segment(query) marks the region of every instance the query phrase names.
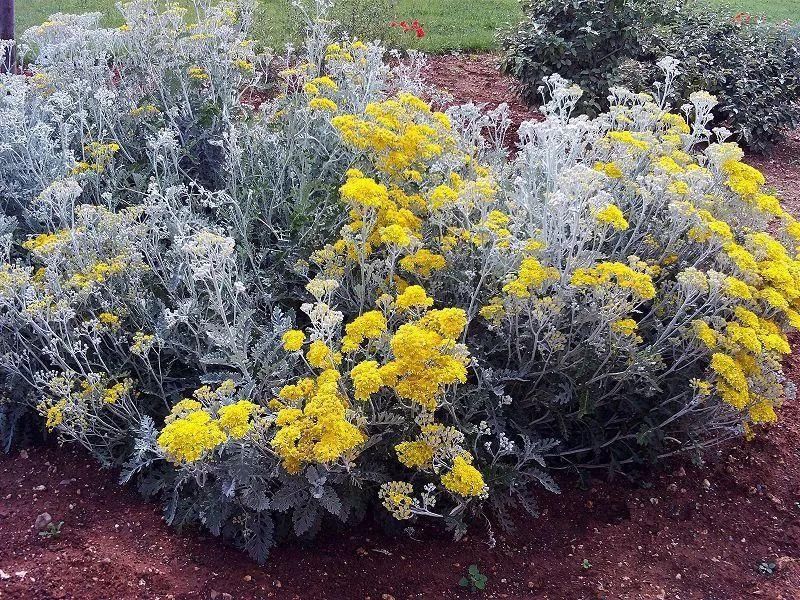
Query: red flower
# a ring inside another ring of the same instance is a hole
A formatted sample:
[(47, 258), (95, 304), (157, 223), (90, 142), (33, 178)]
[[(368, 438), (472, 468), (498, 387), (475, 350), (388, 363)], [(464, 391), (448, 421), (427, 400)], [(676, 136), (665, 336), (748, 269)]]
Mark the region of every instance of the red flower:
[(425, 37), (426, 33), (417, 18), (410, 23), (405, 20), (398, 22), (393, 20), (389, 22), (389, 27), (401, 27), (404, 32), (413, 32), (417, 38)]

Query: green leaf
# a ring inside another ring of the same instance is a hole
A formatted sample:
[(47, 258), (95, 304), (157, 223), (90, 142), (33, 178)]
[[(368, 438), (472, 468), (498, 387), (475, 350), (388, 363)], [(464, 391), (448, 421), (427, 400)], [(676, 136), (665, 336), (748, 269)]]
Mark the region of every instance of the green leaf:
[(461, 587), (465, 587), (469, 586), (469, 581), (466, 577), (462, 577), (459, 582), (459, 584)]
[(475, 564), (473, 564), (469, 566), (468, 571), (470, 574), (474, 576), (480, 574), (479, 567)]

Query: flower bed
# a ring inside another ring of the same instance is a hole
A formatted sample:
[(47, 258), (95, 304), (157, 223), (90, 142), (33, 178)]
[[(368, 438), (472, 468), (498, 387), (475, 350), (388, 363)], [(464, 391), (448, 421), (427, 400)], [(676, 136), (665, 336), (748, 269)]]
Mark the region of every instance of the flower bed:
[[(25, 36), (38, 51), (30, 77), (5, 75), (0, 103), (0, 166), (5, 261), (0, 272), (0, 366), (7, 391), (5, 439), (12, 437), (22, 419), (18, 406), (36, 407), (49, 429), (88, 448), (103, 464), (123, 465), (123, 480), (163, 499), (171, 523), (199, 522), (263, 560), (277, 539), (312, 535), (329, 519), (353, 524), (369, 510), (384, 511), (401, 521), (430, 517), (461, 534), (474, 514), (489, 511), (507, 526), (514, 503), (534, 512), (537, 485), (558, 492), (549, 471), (621, 470), (683, 452), (697, 452), (776, 419), (775, 407), (794, 391), (783, 375), (780, 358), (790, 351), (785, 332), (800, 323), (800, 271), (795, 257), (800, 225), (764, 187), (763, 175), (743, 162), (740, 149), (707, 131), (715, 99), (696, 92), (682, 115), (668, 110), (675, 64), (663, 62), (665, 82), (656, 96), (614, 89), (611, 110), (592, 120), (572, 116), (582, 91), (556, 76), (549, 77), (545, 121), (521, 126), (519, 153), (509, 157), (502, 141), (509, 122), (501, 109), (485, 115), (471, 105), (439, 112), (424, 101), (418, 56), (391, 68), (378, 45), (329, 40), (330, 22), (311, 23), (305, 48), (275, 80), (263, 78), (272, 57), (257, 54), (247, 38), (248, 7), (224, 2), (188, 26), (176, 7), (160, 12), (144, 0), (125, 6), (126, 25), (114, 30), (98, 28), (96, 17), (57, 15)], [(271, 97), (255, 111), (240, 98), (255, 87)]]

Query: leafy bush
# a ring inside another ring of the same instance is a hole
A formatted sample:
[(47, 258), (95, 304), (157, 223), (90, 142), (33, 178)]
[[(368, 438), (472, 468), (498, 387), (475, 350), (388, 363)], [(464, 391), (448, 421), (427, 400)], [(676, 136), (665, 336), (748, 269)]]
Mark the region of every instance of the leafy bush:
[(650, 88), (661, 76), (656, 62), (667, 55), (681, 60), (681, 77), (677, 80), (672, 99), (677, 104), (688, 101), (691, 92), (705, 90), (717, 97), (716, 122), (730, 128), (739, 140), (757, 150), (763, 150), (781, 139), (783, 132), (800, 124), (800, 40), (797, 28), (788, 24), (774, 24), (738, 17), (734, 19), (729, 11), (700, 4), (677, 2), (660, 3), (649, 0), (533, 0), (525, 4), (526, 19), (505, 37), (504, 70), (521, 80), (523, 96), (531, 103), (535, 102), (544, 77), (558, 73), (580, 84), (589, 95), (583, 110), (593, 115), (608, 108), (607, 95), (611, 86), (619, 85), (639, 89)]
[(548, 76), (558, 74), (571, 80), (585, 90), (581, 109), (593, 116), (608, 108), (607, 95), (609, 87), (609, 76), (626, 57), (640, 56), (639, 35), (643, 13), (639, 5), (629, 0), (530, 0), (522, 3), (524, 19), (516, 28), (505, 35), (503, 42), (504, 52), (502, 69), (520, 80), (522, 97), (532, 105), (541, 99), (540, 88)]
[(485, 115), (470, 105), (439, 112), (421, 99), (420, 58), (388, 66), (381, 46), (329, 39), (330, 21), (312, 22), (304, 50), (273, 80), (270, 56), (258, 56), (246, 36), (249, 6), (224, 2), (205, 9), (196, 25), (186, 25), (178, 8), (158, 12), (150, 0), (124, 6), (126, 25), (114, 31), (98, 27), (97, 16), (56, 16), (24, 37), (39, 50), (27, 75), (4, 75), (0, 81), (0, 195), (3, 205), (0, 281), (0, 368), (7, 406), (30, 406), (64, 439), (81, 443), (104, 464), (122, 466), (122, 479), (163, 500), (169, 523), (200, 523), (262, 560), (280, 538), (312, 535), (329, 519), (353, 524), (372, 509), (402, 521), (433, 517), (460, 534), (469, 516), (490, 509), (506, 525), (513, 502), (533, 512), (538, 485), (557, 492), (548, 471), (602, 468), (613, 472), (682, 452), (697, 452), (776, 419), (775, 408), (793, 390), (781, 372), (781, 357), (790, 351), (785, 332), (800, 323), (800, 263), (795, 259), (800, 226), (763, 187), (762, 174), (744, 164), (738, 146), (714, 139), (706, 129), (714, 103), (709, 94), (693, 93), (683, 116), (667, 111), (675, 65), (664, 62), (666, 81), (657, 97), (614, 89), (611, 110), (593, 120), (572, 116), (582, 91), (550, 76), (544, 122), (522, 124), (520, 152), (509, 158), (501, 143), (508, 121), (502, 109)]

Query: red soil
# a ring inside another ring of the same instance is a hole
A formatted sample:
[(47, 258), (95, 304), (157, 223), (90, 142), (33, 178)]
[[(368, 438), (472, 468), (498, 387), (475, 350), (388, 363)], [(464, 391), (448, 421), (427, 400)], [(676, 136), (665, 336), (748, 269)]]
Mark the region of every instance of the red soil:
[(526, 105), (516, 93), (514, 79), (499, 74), (499, 62), (496, 56), (488, 54), (476, 55), (447, 55), (430, 57), (425, 74), (425, 79), (451, 95), (454, 103), (465, 103), (472, 102), (477, 105), (485, 105), (487, 110), (491, 110), (503, 103), (508, 105), (510, 117), (513, 123), (510, 132), (515, 139), (517, 128), (522, 121), (531, 119), (542, 120), (542, 115), (536, 109)]
[[(750, 443), (741, 442), (710, 456), (705, 467), (669, 465), (637, 487), (622, 481), (593, 481), (588, 490), (578, 490), (570, 479), (563, 479), (564, 493), (557, 496), (541, 491), (541, 518), (521, 518), (516, 533), (491, 535), (481, 522), (474, 525), (466, 539), (455, 543), (437, 529), (418, 530), (413, 537), (390, 538), (369, 523), (353, 531), (327, 533), (308, 545), (296, 544), (276, 548), (268, 564), (261, 568), (217, 539), (196, 530), (179, 534), (165, 525), (156, 506), (143, 502), (133, 490), (117, 486), (116, 473), (100, 471), (86, 454), (71, 448), (43, 447), (0, 458), (0, 599), (169, 599), (356, 598), (374, 600), (471, 597), (456, 584), (472, 562), (490, 577), (484, 597), (520, 599), (673, 599), (734, 600), (752, 598), (800, 600), (800, 407), (786, 404), (779, 423)], [(435, 58), (430, 75), (459, 99), (495, 104), (513, 97), (508, 82), (494, 72), (488, 57)], [(796, 137), (769, 158), (754, 159), (795, 208), (800, 208), (800, 140)], [(38, 537), (34, 521), (43, 512), (64, 523), (58, 539)], [(800, 355), (789, 359), (786, 371), (800, 385)], [(515, 118), (532, 113), (515, 101)], [(758, 572), (761, 564), (775, 564), (773, 574)]]

